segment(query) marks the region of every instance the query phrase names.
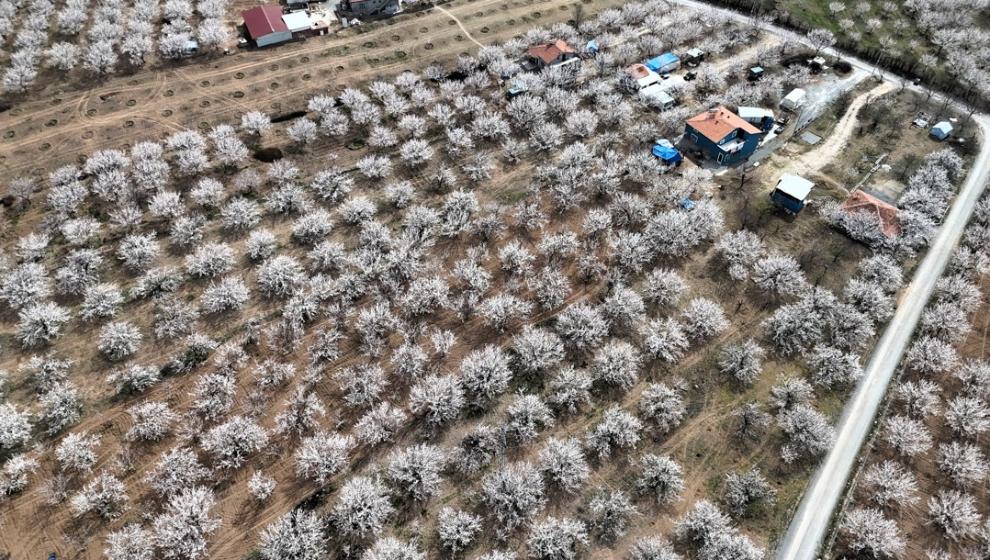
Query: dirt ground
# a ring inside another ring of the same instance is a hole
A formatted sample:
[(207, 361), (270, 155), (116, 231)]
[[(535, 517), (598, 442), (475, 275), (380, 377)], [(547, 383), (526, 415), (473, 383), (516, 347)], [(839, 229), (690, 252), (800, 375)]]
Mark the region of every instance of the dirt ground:
[[(40, 91), (34, 91), (15, 101), (12, 109), (0, 114), (0, 170), (5, 178), (34, 173), (44, 176), (59, 163), (74, 162), (82, 155), (106, 147), (121, 147), (149, 137), (160, 137), (187, 128), (206, 128), (223, 122), (232, 123), (244, 112), (253, 108), (275, 115), (303, 108), (308, 97), (410, 69), (416, 69), (477, 49), (450, 15), (454, 15), (471, 35), (483, 43), (505, 40), (534, 25), (548, 25), (573, 18), (578, 5), (587, 16), (623, 2), (616, 0), (455, 0), (440, 10), (434, 8), (343, 31), (336, 36), (312, 37), (302, 42), (255, 50), (233, 50), (233, 54), (144, 69), (132, 75), (113, 76), (101, 82), (64, 84), (54, 80)], [(234, 2), (229, 9), (235, 14), (244, 6)]]
[[(100, 148), (119, 147), (150, 137), (162, 137), (184, 127), (201, 128), (232, 121), (247, 109), (261, 109), (276, 115), (302, 108), (309, 95), (418, 67), (476, 48), (467, 34), (482, 42), (507, 39), (526, 27), (570, 19), (580, 2), (456, 0), (445, 7), (402, 17), (330, 38), (312, 38), (306, 42), (114, 78), (89, 90), (48, 87), (0, 115), (0, 126), (8, 136), (0, 144), (0, 168), (5, 176), (42, 173)], [(656, 366), (642, 372), (639, 384), (615, 401), (631, 410), (647, 382), (686, 380), (689, 418), (670, 436), (650, 432), (636, 453), (597, 470), (586, 489), (627, 483), (635, 469), (630, 460), (643, 452), (671, 453), (689, 475), (683, 499), (667, 509), (642, 500), (634, 531), (613, 549), (597, 549), (594, 558), (618, 558), (636, 536), (669, 532), (673, 521), (700, 497), (717, 498), (724, 472), (758, 465), (778, 487), (778, 502), (762, 515), (740, 521), (743, 530), (768, 547), (783, 528), (811, 470), (809, 465), (785, 466), (778, 458), (780, 440), (772, 436), (749, 446), (734, 441), (728, 413), (740, 404), (765, 397), (780, 375), (804, 373), (795, 362), (769, 360), (760, 382), (751, 388), (735, 387), (715, 372), (714, 357), (721, 344), (754, 336), (773, 306), (751, 286), (740, 286), (716, 266), (710, 247), (684, 262), (657, 263), (679, 268), (692, 285), (689, 297), (710, 296), (724, 307), (733, 326), (717, 339), (693, 351), (674, 368)], [(867, 251), (826, 226), (812, 211), (790, 218), (780, 215), (765, 196), (772, 176), (764, 169), (750, 176), (741, 188), (735, 175), (725, 175), (716, 194), (726, 212), (727, 229), (749, 228), (775, 248), (799, 258), (811, 281), (838, 292)], [(321, 509), (339, 481), (323, 486), (299, 481), (294, 472), (290, 442), (274, 444), (231, 477), (215, 485), (219, 501), (213, 513), (224, 523), (210, 541), (210, 559), (240, 560), (250, 553), (263, 527), (310, 496)], [(61, 558), (100, 559), (104, 532), (130, 521), (147, 521), (155, 512), (134, 506), (113, 524), (74, 521), (64, 505), (49, 507), (37, 482), (23, 495), (0, 506), (0, 547), (19, 559), (57, 549)], [(113, 468), (130, 488), (145, 488), (140, 479), (157, 456), (176, 442), (126, 447), (119, 445), (130, 422), (126, 410), (136, 401), (109, 397), (104, 381), (108, 365), (93, 358), (96, 332), (82, 328), (60, 342), (60, 351), (84, 357), (72, 376), (86, 381), (87, 416), (71, 430), (103, 435), (98, 468)], [(476, 504), (477, 498), (466, 482), (451, 477), (423, 512), (402, 511), (396, 524), (401, 537), (421, 536), (427, 545), (436, 532), (421, 523), (446, 505)], [(533, 169), (531, 162), (496, 170), (494, 181), (485, 188), (484, 202), (517, 199)], [(446, 363), (457, 364), (466, 352), (490, 339), (480, 317), (464, 323), (446, 314), (436, 324), (456, 331), (460, 339)], [(171, 377), (140, 398), (167, 401), (179, 409), (188, 404), (197, 375)], [(219, 342), (235, 336), (250, 316), (272, 317), (279, 304), (257, 304), (226, 323), (207, 325)], [(243, 488), (256, 469), (277, 479), (275, 494), (262, 508), (251, 503)], [(316, 390), (328, 407), (327, 425), (353, 421), (353, 411), (340, 407), (340, 390), (328, 378)], [(501, 423), (503, 406), (460, 423), (432, 441), (451, 446), (476, 422)], [(600, 416), (602, 408), (592, 408), (544, 435), (581, 436)], [(306, 170), (325, 164), (326, 145), (317, 144), (304, 154), (291, 155)], [(357, 449), (353, 471), (360, 472), (382, 459), (390, 449)], [(174, 348), (148, 342), (140, 360), (158, 364), (174, 352)], [(464, 254), (465, 247), (443, 243), (435, 249), (445, 270)], [(581, 497), (553, 500), (545, 512), (573, 514), (583, 506)], [(422, 440), (425, 429), (411, 422), (392, 448)], [(575, 285), (568, 302), (597, 296), (602, 285)], [(818, 405), (832, 415), (839, 411), (843, 393), (821, 395)], [(150, 303), (127, 309), (145, 331), (150, 323)], [(284, 388), (268, 398), (269, 412), (279, 412), (291, 390)], [(291, 224), (267, 217), (262, 224), (284, 238)], [(578, 228), (580, 214), (554, 221), (551, 229)], [(356, 349), (347, 346), (335, 369), (360, 360)], [(527, 459), (537, 447), (531, 445), (509, 453), (509, 460)], [(0, 367), (15, 370), (24, 355), (0, 357)], [(55, 466), (47, 459), (34, 480), (50, 478)], [(241, 386), (234, 414), (248, 408), (246, 390)], [(622, 3), (583, 1), (587, 12)], [(19, 230), (41, 218), (34, 210), (17, 226)], [(131, 495), (132, 505), (151, 503), (150, 496)], [(184, 287), (182, 297), (192, 298), (201, 284)], [(533, 323), (550, 322), (554, 313), (536, 314)], [(306, 363), (303, 351), (293, 358), (301, 370)], [(532, 248), (537, 240), (520, 235), (519, 239)], [(307, 346), (318, 326), (312, 326), (302, 346)], [(169, 264), (181, 263), (181, 256), (168, 255)], [(271, 429), (271, 414), (266, 415), (262, 425)], [(357, 157), (340, 150), (347, 162)], [(241, 239), (230, 242), (239, 251)]]
[[(871, 448), (865, 456), (863, 465), (868, 465), (888, 459), (901, 463), (917, 478), (917, 500), (912, 504), (886, 511), (898, 525), (906, 544), (903, 554), (897, 557), (903, 560), (927, 560), (930, 550), (947, 549), (953, 553), (960, 552), (967, 542), (961, 540), (958, 547), (946, 546), (950, 543), (929, 523), (927, 500), (940, 490), (954, 487), (938, 469), (936, 459), (938, 444), (952, 441), (956, 438), (945, 424), (941, 414), (925, 422), (931, 433), (934, 444), (929, 452), (907, 461), (880, 441), (874, 438)], [(971, 315), (972, 330), (963, 342), (955, 346), (962, 360), (986, 360), (990, 355), (990, 316), (986, 303), (990, 294), (990, 278), (983, 276), (980, 282), (984, 303)], [(973, 497), (980, 512), (984, 515), (990, 514), (990, 492), (985, 484), (976, 484), (966, 489)], [(950, 373), (930, 378), (942, 388), (942, 404), (957, 394), (958, 383)], [(868, 505), (869, 496), (861, 490), (856, 493), (847, 508)], [(985, 441), (977, 440), (978, 447), (986, 454), (987, 446)], [(892, 414), (896, 412), (892, 407), (887, 414)], [(838, 542), (841, 548), (842, 541), (841, 537)]]

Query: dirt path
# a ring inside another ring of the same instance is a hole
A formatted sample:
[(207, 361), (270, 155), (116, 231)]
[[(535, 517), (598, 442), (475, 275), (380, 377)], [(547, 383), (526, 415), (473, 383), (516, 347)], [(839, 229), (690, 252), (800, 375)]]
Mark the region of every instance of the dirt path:
[[(406, 14), (367, 28), (261, 50), (239, 50), (229, 56), (205, 58), (176, 67), (146, 67), (130, 75), (118, 75), (97, 83), (74, 80), (51, 80), (50, 85), (17, 101), (12, 109), (0, 114), (0, 172), (5, 176), (32, 174), (43, 176), (52, 166), (76, 162), (79, 155), (111, 147), (117, 148), (185, 129), (203, 129), (216, 124), (236, 122), (247, 108), (277, 114), (301, 108), (312, 94), (333, 90), (447, 60), (487, 43), (506, 40), (517, 33), (520, 25), (549, 25), (569, 18), (581, 0), (457, 0), (445, 8)], [(595, 2), (594, 11), (621, 4), (621, 0)]]
[(858, 123), (858, 112), (873, 99), (895, 90), (897, 85), (891, 82), (884, 82), (879, 85), (855, 98), (850, 104), (846, 112), (833, 129), (831, 134), (817, 147), (797, 157), (790, 159), (785, 171), (805, 176), (809, 176), (815, 174), (839, 156), (846, 146)]
[(475, 43), (479, 47), (484, 47), (484, 45), (474, 38), (471, 34), (465, 27), (461, 21), (453, 14), (441, 6), (437, 6), (435, 9), (442, 13), (446, 14), (452, 19), (471, 41)]

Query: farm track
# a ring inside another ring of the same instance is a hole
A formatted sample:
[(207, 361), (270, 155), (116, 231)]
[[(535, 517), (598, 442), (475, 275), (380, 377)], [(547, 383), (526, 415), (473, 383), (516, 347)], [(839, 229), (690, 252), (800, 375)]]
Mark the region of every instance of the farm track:
[[(464, 26), (464, 32), (446, 15), (435, 11), (405, 18), (362, 34), (334, 39), (316, 38), (280, 49), (247, 52), (175, 69), (142, 71), (135, 75), (114, 77), (93, 90), (67, 92), (49, 88), (0, 116), (0, 131), (14, 131), (14, 138), (0, 138), (0, 171), (8, 177), (34, 172), (41, 178), (58, 164), (77, 162), (79, 157), (98, 149), (117, 148), (208, 123), (234, 123), (248, 107), (279, 113), (304, 108), (307, 96), (335, 87), (360, 83), (379, 74), (385, 79), (406, 68), (422, 66), (475, 48), (468, 40), (455, 40), (466, 33), (492, 41), (506, 39), (523, 27), (505, 23), (511, 18), (520, 19), (538, 7), (545, 16), (528, 25), (548, 24), (567, 19), (572, 13), (573, 0), (520, 1), (503, 10), (504, 1), (479, 0), (447, 6)], [(64, 504), (47, 506), (40, 485), (34, 485), (27, 493), (0, 506), (0, 549), (20, 559), (57, 550), (60, 558), (101, 559), (104, 533), (124, 521), (141, 520), (145, 514), (136, 504), (152, 500), (147, 496), (131, 495), (131, 508), (120, 522), (108, 525), (74, 520)], [(315, 484), (299, 483), (285, 447), (274, 444), (263, 459), (265, 473), (279, 481), (274, 495), (262, 508), (251, 504), (242, 489), (253, 472), (246, 468), (216, 487), (218, 502), (214, 512), (224, 522), (211, 540), (210, 559), (241, 560), (255, 543), (258, 530), (296, 505), (302, 497), (317, 491)], [(106, 435), (97, 469), (109, 468), (130, 421), (126, 410), (138, 401), (131, 399), (94, 401), (76, 430)], [(191, 401), (195, 375), (170, 379), (139, 400), (163, 400), (182, 410)], [(145, 487), (139, 480), (168, 445), (134, 446), (131, 467), (121, 472), (128, 488)], [(418, 49), (405, 58), (375, 65), (368, 61), (403, 48), (403, 44), (389, 43), (390, 35), (401, 35)], [(326, 402), (336, 402), (334, 384), (327, 379), (317, 390)], [(104, 371), (97, 365), (85, 366), (91, 383), (102, 386)], [(436, 48), (425, 52), (417, 28), (430, 28), (427, 38)], [(149, 360), (162, 359), (172, 351), (166, 347), (141, 355)], [(456, 327), (467, 340), (482, 329), (470, 324)], [(343, 367), (356, 360), (356, 353), (343, 356), (334, 367)], [(319, 56), (323, 53), (348, 46), (349, 52), (342, 56)], [(39, 480), (53, 476), (47, 463), (38, 474)], [(595, 4), (596, 11), (621, 2), (610, 0)], [(275, 410), (282, 408), (280, 395), (271, 402)], [(54, 115), (59, 121), (55, 126), (44, 126)], [(266, 87), (271, 81), (281, 84), (277, 91)], [(240, 100), (232, 96), (237, 90), (246, 93)], [(300, 80), (302, 73), (311, 73), (312, 80)], [(484, 27), (491, 27), (487, 35), (478, 35)], [(381, 46), (362, 48), (369, 41)], [(377, 450), (362, 454), (374, 457)]]
[[(565, 20), (573, 14), (574, 0), (519, 0), (510, 4), (497, 0), (478, 0), (449, 4), (449, 8), (406, 15), (364, 33), (335, 37), (313, 37), (304, 42), (266, 50), (250, 51), (171, 68), (148, 68), (131, 75), (115, 76), (89, 90), (59, 91), (53, 84), (0, 116), (0, 129), (6, 133), (0, 140), (0, 171), (13, 176), (35, 172), (43, 175), (55, 163), (73, 163), (79, 154), (132, 143), (189, 128), (236, 122), (243, 111), (255, 109), (276, 113), (303, 108), (307, 97), (329, 89), (361, 83), (378, 75), (391, 76), (406, 68), (420, 67), (473, 49), (476, 36), (491, 41), (508, 39), (519, 30), (518, 19), (536, 25)], [(598, 10), (620, 2), (611, 0), (595, 6)], [(45, 160), (44, 170), (39, 164), (39, 154)], [(539, 19), (532, 15), (538, 7)]]
[(877, 98), (896, 89), (896, 84), (886, 81), (854, 98), (845, 113), (822, 144), (815, 147), (811, 150), (791, 160), (788, 165), (788, 171), (801, 175), (809, 176), (817, 173), (840, 156), (854, 132), (859, 121), (858, 115), (861, 109), (872, 100)]

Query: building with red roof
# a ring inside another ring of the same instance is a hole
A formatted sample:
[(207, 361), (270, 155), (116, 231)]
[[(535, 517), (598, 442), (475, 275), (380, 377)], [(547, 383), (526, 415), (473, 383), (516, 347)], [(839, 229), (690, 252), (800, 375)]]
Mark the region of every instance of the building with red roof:
[(756, 127), (725, 107), (719, 106), (699, 114), (687, 120), (685, 128), (685, 139), (694, 145), (708, 157), (723, 165), (731, 165), (747, 159), (758, 147), (762, 132)]
[(292, 34), (282, 17), (283, 13), (280, 5), (261, 5), (242, 12), (244, 26), (248, 36), (258, 47), (262, 47), (287, 41), (292, 38)]
[(552, 42), (534, 45), (528, 49), (526, 55), (528, 60), (537, 68), (542, 68), (562, 64), (571, 60), (578, 58), (578, 52), (565, 41), (559, 39)]
[(889, 238), (897, 237), (901, 231), (897, 214), (898, 210), (895, 206), (865, 192), (858, 190), (851, 194), (841, 205), (842, 210), (850, 213), (857, 212), (864, 212), (876, 217), (882, 233)]

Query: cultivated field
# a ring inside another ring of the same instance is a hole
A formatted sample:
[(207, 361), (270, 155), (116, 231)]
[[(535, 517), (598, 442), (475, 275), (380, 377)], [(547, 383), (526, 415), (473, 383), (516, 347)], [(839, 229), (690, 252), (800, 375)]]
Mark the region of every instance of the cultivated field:
[[(0, 233), (0, 390), (0, 550), (15, 559), (56, 550), (60, 558), (426, 558), (761, 558), (781, 533), (818, 457), (831, 446), (831, 424), (893, 306), (901, 278), (929, 239), (967, 164), (966, 156), (917, 134), (892, 144), (902, 165), (871, 172), (863, 184), (902, 193), (900, 235), (883, 237), (875, 219), (836, 207), (859, 180), (831, 162), (847, 156), (863, 161), (887, 129), (862, 127), (877, 96), (895, 99), (884, 126), (910, 118), (910, 101), (856, 75), (813, 74), (801, 63), (811, 52), (746, 26), (659, 3), (474, 1), (404, 15), (330, 37), (176, 67), (143, 69), (96, 84), (48, 85), (0, 113), (0, 162), (9, 186)], [(686, 118), (717, 104), (775, 106), (798, 85), (825, 108), (822, 146), (803, 147), (788, 126), (757, 167), (726, 171), (696, 158), (666, 169), (649, 153), (655, 138), (679, 136)], [(696, 45), (709, 51), (694, 80), (678, 82), (676, 107), (657, 111), (626, 90), (618, 76), (627, 64)], [(529, 44), (559, 38), (579, 47), (596, 38), (603, 51), (580, 62), (576, 76), (557, 67), (529, 74), (515, 64)], [(781, 171), (805, 172), (820, 185), (802, 214), (787, 217), (768, 198)], [(507, 73), (530, 90), (509, 101), (499, 78)], [(746, 82), (744, 70), (759, 62), (768, 72), (760, 82)]]
[(988, 475), (987, 448), (983, 437), (988, 428), (986, 394), (988, 369), (987, 360), (986, 265), (981, 256), (988, 225), (987, 211), (990, 201), (984, 197), (947, 272), (938, 282), (936, 295), (925, 312), (912, 347), (903, 362), (884, 415), (878, 419), (877, 430), (867, 450), (852, 493), (841, 517), (834, 550), (836, 559), (850, 552), (908, 559), (949, 558), (978, 558), (986, 554), (990, 541), (987, 518), (989, 500), (984, 486)]

